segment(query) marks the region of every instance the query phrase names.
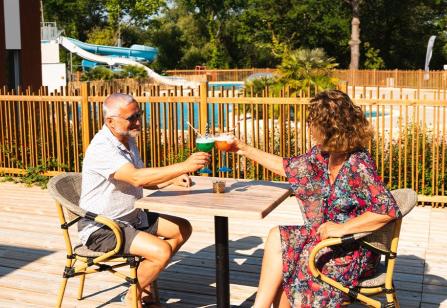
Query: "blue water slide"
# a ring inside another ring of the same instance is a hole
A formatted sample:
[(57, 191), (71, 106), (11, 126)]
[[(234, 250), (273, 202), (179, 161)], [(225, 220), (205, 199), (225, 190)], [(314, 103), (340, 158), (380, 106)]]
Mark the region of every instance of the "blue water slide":
[(138, 61), (146, 61), (150, 62), (154, 60), (158, 54), (158, 50), (155, 48), (142, 45), (133, 45), (129, 48), (100, 45), (85, 43), (75, 39), (71, 38), (66, 38), (78, 47), (89, 52), (100, 55), (109, 56), (121, 57), (128, 58)]

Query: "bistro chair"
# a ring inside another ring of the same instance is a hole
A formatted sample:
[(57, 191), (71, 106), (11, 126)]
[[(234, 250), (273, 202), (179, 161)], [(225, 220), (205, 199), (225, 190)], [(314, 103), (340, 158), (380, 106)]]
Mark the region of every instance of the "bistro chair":
[[(400, 218), (389, 223), (380, 229), (373, 232), (369, 232), (353, 234), (338, 238), (331, 238), (321, 241), (311, 252), (309, 258), (309, 269), (314, 277), (329, 284), (337, 289), (342, 291), (348, 295), (352, 301), (356, 300), (368, 306), (375, 307), (399, 307), (399, 303), (397, 298), (393, 280), (393, 273), (395, 265), (402, 218)], [(362, 244), (384, 256), (384, 260), (378, 266), (376, 273), (373, 277), (360, 281), (359, 285), (354, 288), (347, 287), (323, 274), (316, 268), (316, 257), (321, 249), (332, 246), (353, 243), (351, 242), (358, 241)], [(417, 196), (416, 192), (410, 189), (398, 189), (391, 192), (395, 199), (403, 216), (407, 214), (414, 208), (417, 203)], [(380, 301), (370, 296), (386, 293), (386, 303), (384, 304)]]
[[(137, 256), (122, 254), (120, 251), (123, 241), (121, 230), (116, 222), (106, 217), (86, 211), (79, 207), (79, 202), (81, 190), (81, 173), (63, 173), (50, 179), (48, 186), (49, 192), (56, 201), (56, 205), (61, 226), (65, 242), (67, 255), (65, 268), (63, 272), (63, 277), (58, 294), (56, 307), (61, 307), (66, 286), (69, 278), (80, 276), (80, 283), (78, 291), (78, 300), (82, 300), (85, 279), (85, 275), (104, 271), (108, 271), (127, 281), (130, 285), (130, 289), (134, 300), (133, 307), (137, 308), (136, 292), (137, 294), (137, 267), (140, 260)], [(81, 244), (72, 245), (68, 228), (76, 224), (82, 217), (95, 221), (108, 227), (112, 230), (116, 237), (116, 245), (114, 249), (106, 253), (102, 252), (93, 251)], [(114, 269), (129, 266), (131, 270), (128, 276)], [(153, 293), (155, 300), (159, 299), (157, 285), (153, 283)]]

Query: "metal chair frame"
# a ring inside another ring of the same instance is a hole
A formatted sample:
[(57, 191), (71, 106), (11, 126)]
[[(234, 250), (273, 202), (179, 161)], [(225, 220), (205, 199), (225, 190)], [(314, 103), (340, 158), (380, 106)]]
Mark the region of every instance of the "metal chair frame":
[[(354, 301), (359, 301), (367, 306), (376, 307), (400, 307), (393, 281), (394, 271), (397, 254), (398, 245), (402, 221), (403, 217), (394, 220), (378, 230), (372, 232), (368, 232), (353, 234), (338, 238), (331, 238), (324, 240), (317, 244), (311, 252), (309, 258), (309, 269), (314, 277), (324, 282), (345, 293)], [(318, 252), (327, 247), (352, 243), (358, 241), (363, 245), (385, 256), (385, 261), (379, 266), (378, 271), (374, 277), (361, 281), (358, 287), (354, 288), (346, 286), (322, 273), (316, 266)], [(392, 192), (403, 215), (404, 216), (413, 209), (417, 202), (417, 193), (410, 189), (399, 189)], [(387, 295), (385, 304), (371, 296), (383, 294)]]
[[(121, 229), (116, 222), (104, 216), (99, 215), (83, 210), (78, 206), (79, 202), (82, 178), (80, 173), (64, 173), (54, 177), (49, 181), (48, 186), (49, 192), (56, 201), (56, 206), (67, 252), (66, 263), (62, 276), (63, 278), (59, 290), (57, 300), (56, 307), (61, 307), (66, 286), (69, 278), (80, 276), (80, 282), (77, 299), (82, 301), (85, 278), (85, 275), (99, 272), (108, 271), (117, 276), (123, 279), (130, 284), (130, 289), (133, 299), (132, 304), (134, 308), (138, 307), (137, 298), (137, 268), (141, 257), (130, 255), (121, 254), (120, 252), (123, 241)], [(85, 218), (106, 226), (112, 230), (116, 238), (116, 245), (114, 249), (106, 253), (89, 250), (86, 246), (79, 245), (73, 246), (68, 229), (77, 223), (81, 218)], [(130, 272), (127, 276), (115, 269), (130, 266)], [(153, 284), (154, 296), (158, 301), (158, 289), (155, 282)], [(107, 263), (116, 263), (111, 265)]]

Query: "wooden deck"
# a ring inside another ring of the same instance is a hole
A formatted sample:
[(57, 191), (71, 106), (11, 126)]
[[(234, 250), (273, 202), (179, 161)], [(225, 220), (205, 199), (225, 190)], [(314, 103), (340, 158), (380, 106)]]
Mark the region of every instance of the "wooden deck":
[[(53, 307), (55, 302), (65, 258), (64, 243), (57, 218), (54, 203), (46, 191), (36, 187), (30, 188), (10, 183), (0, 183), (0, 307)], [(447, 307), (447, 265), (445, 261), (447, 254), (447, 210), (417, 207), (404, 221), (397, 265), (396, 280), (401, 307)], [(214, 237), (212, 219), (192, 215), (188, 217), (194, 226), (194, 233), (188, 242), (176, 256), (160, 277), (159, 282), (162, 301), (167, 307), (215, 307)], [(301, 222), (301, 216), (294, 200), (290, 198), (263, 220), (242, 220), (230, 219), (229, 224), (230, 237), (231, 301), (234, 306), (247, 307), (251, 306), (256, 292), (265, 237), (270, 228), (278, 224), (297, 224)], [(87, 277), (83, 301), (76, 300), (78, 278), (71, 279), (68, 284), (63, 307), (124, 307), (119, 298), (127, 289), (126, 285), (109, 273), (101, 273)]]

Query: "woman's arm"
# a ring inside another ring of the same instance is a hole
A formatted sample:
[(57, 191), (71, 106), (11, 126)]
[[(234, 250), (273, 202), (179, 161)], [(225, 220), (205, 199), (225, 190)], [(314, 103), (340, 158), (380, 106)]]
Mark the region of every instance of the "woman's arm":
[(235, 139), (233, 145), (234, 149), (237, 153), (255, 161), (271, 171), (281, 176), (286, 176), (285, 171), (283, 165), (283, 158), (279, 156), (269, 153), (263, 151), (248, 145), (244, 143), (239, 140)]
[(382, 227), (390, 221), (395, 218), (387, 215), (379, 214), (368, 211), (357, 217), (351, 219), (342, 224), (338, 224), (330, 221), (326, 222), (319, 226), (317, 233), (319, 233), (321, 239), (323, 240), (330, 237), (341, 237), (345, 235), (356, 233), (373, 231), (378, 229)]

